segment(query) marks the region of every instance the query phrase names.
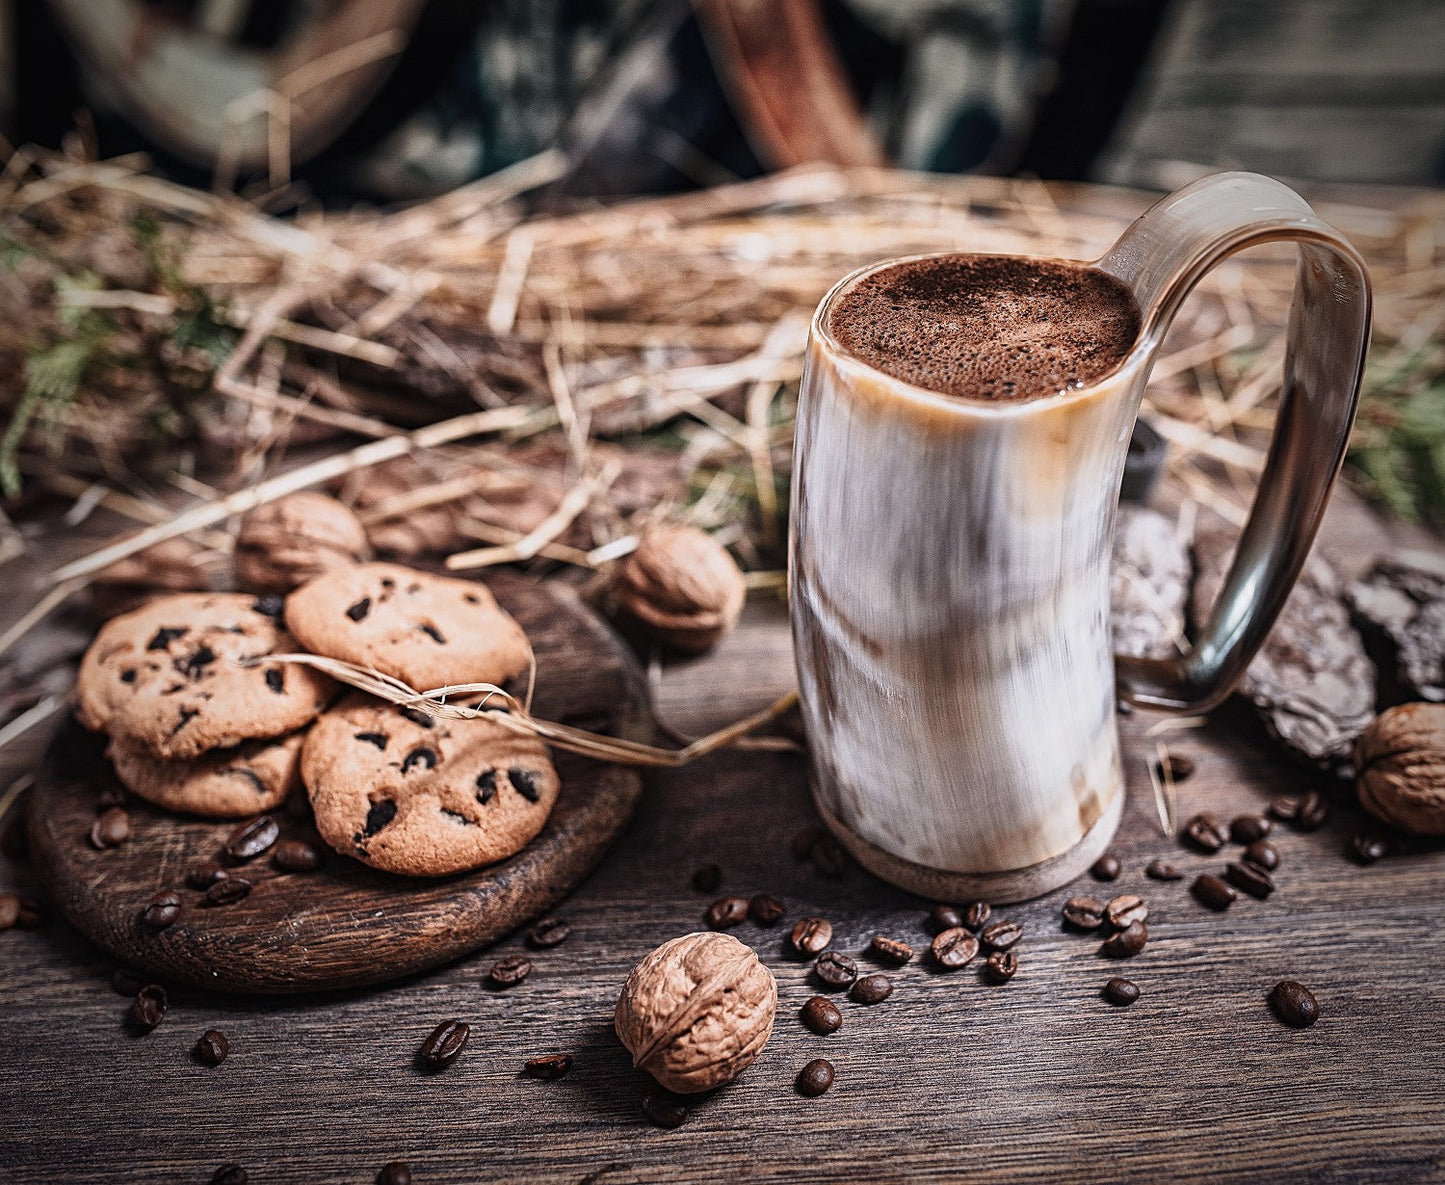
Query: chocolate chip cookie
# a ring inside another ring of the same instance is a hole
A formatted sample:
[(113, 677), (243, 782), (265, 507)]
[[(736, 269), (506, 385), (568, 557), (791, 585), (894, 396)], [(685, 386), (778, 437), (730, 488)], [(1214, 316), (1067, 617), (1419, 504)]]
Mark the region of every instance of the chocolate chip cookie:
[(338, 851), (384, 871), (416, 876), (439, 876), (475, 868), (514, 855), (542, 830), (559, 792), (559, 780), (540, 740), (515, 732), (487, 717), (463, 720), (437, 719), (357, 694), (321, 716), (308, 734), (302, 756), (302, 773), (321, 836)]
[(334, 684), (322, 674), (301, 665), (246, 662), (299, 649), (264, 602), (243, 594), (201, 593), (167, 595), (105, 623), (83, 658), (77, 681), (77, 711), (82, 723), (169, 759), (189, 759), (211, 749), (231, 747), (245, 740), (283, 735), (309, 723), (330, 699)]
[(300, 758), (304, 733), (299, 731), (280, 738), (244, 742), (233, 748), (214, 750), (187, 761), (168, 761), (129, 741), (113, 739), (107, 751), (120, 781), (137, 796), (171, 811), (215, 818), (236, 818), (249, 816), (278, 807), (293, 789), (300, 787)]
[(347, 661), (399, 678), (420, 691), (474, 682), (500, 683), (525, 669), (531, 653), (523, 631), (480, 583), (427, 574), (395, 564), (371, 563), (332, 571), (313, 580), (290, 595), (285, 612), (287, 627), (313, 653)]

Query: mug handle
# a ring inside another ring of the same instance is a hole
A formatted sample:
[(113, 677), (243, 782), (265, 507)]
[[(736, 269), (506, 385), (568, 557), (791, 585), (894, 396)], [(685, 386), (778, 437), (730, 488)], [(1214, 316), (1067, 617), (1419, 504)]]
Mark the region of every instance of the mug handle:
[(1296, 285), (1289, 317), (1281, 399), (1265, 467), (1229, 573), (1199, 638), (1186, 653), (1161, 659), (1116, 655), (1116, 677), (1120, 698), (1135, 704), (1177, 711), (1207, 710), (1227, 696), (1272, 628), (1308, 555), (1344, 456), (1354, 418), (1369, 336), (1371, 299), (1369, 276), (1358, 252), (1293, 190), (1267, 177), (1248, 173), (1223, 173), (1203, 178), (1163, 199), (1136, 221), (1096, 265), (1131, 287), (1143, 312), (1139, 347), (1154, 355), (1183, 299), (1208, 270), (1238, 250), (1268, 242), (1293, 241), (1300, 245)]

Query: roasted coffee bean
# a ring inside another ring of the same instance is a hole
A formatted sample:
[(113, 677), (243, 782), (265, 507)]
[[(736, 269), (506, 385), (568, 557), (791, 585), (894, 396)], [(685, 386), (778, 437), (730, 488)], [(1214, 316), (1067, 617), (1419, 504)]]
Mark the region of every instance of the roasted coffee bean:
[(1356, 860), (1362, 864), (1371, 864), (1384, 857), (1389, 853), (1388, 841), (1382, 836), (1372, 833), (1362, 833), (1354, 837), (1351, 842), (1351, 850)]
[(1191, 886), (1190, 892), (1199, 902), (1208, 908), (1218, 911), (1226, 910), (1238, 898), (1235, 890), (1214, 875), (1205, 873), (1198, 876)]
[(557, 946), (568, 938), (571, 932), (571, 926), (563, 920), (552, 918), (543, 921), (533, 926), (528, 932), (527, 942), (536, 949), (545, 949)]
[(799, 1073), (796, 1080), (796, 1087), (799, 1093), (806, 1097), (816, 1097), (822, 1095), (832, 1086), (835, 1076), (835, 1071), (832, 1063), (825, 1059), (814, 1059), (806, 1064)]
[(181, 911), (181, 902), (179, 897), (174, 893), (168, 891), (157, 894), (142, 909), (141, 916), (143, 923), (151, 929), (159, 931), (172, 925), (178, 918)]
[(164, 988), (156, 984), (147, 984), (136, 994), (128, 1013), (128, 1019), (131, 1027), (140, 1032), (147, 1033), (155, 1029), (164, 1018), (167, 1007), (167, 996)]
[(676, 1099), (666, 1094), (647, 1094), (642, 1101), (642, 1110), (646, 1117), (658, 1127), (669, 1130), (679, 1128), (689, 1117), (690, 1111), (688, 1107)]
[(1022, 926), (1015, 922), (1002, 920), (985, 927), (979, 936), (983, 946), (994, 951), (1007, 951), (1017, 944), (1023, 934)]
[(841, 1012), (832, 1001), (822, 996), (813, 996), (804, 1005), (800, 1011), (800, 1017), (805, 1026), (818, 1035), (827, 1035), (834, 1033), (842, 1026), (843, 1020)]
[(1106, 905), (1093, 897), (1077, 896), (1066, 901), (1062, 909), (1062, 916), (1065, 923), (1073, 928), (1084, 931), (1098, 930), (1104, 923)]
[(114, 807), (127, 805), (127, 795), (124, 787), (118, 784), (110, 784), (103, 787), (96, 796), (96, 810), (98, 814)]
[(1104, 986), (1102, 993), (1105, 1000), (1114, 1005), (1122, 1007), (1128, 1006), (1137, 1000), (1140, 995), (1140, 989), (1135, 983), (1120, 977), (1113, 977), (1108, 980)]
[(716, 891), (721, 882), (721, 869), (716, 863), (709, 863), (700, 867), (692, 874), (691, 881), (692, 887), (699, 892), (711, 893)]
[(1106, 853), (1097, 860), (1091, 867), (1090, 871), (1094, 878), (1101, 881), (1113, 881), (1120, 875), (1122, 868), (1120, 861), (1112, 853)]
[(975, 900), (966, 905), (963, 912), (963, 925), (976, 933), (989, 923), (992, 913), (990, 902), (980, 900)]
[(248, 896), (252, 889), (252, 882), (239, 876), (227, 876), (211, 885), (206, 891), (203, 898), (203, 904), (209, 907), (224, 907), (236, 904)]
[(1270, 815), (1276, 819), (1285, 822), (1293, 822), (1298, 816), (1302, 800), (1298, 796), (1282, 795), (1272, 799), (1267, 808)]
[(523, 1068), (523, 1075), (530, 1077), (549, 1081), (559, 1079), (567, 1074), (573, 1066), (573, 1056), (565, 1053), (555, 1053), (534, 1058), (527, 1061)]
[(2, 893), (0, 897), (0, 931), (9, 930), (17, 925), (21, 909), (21, 900), (18, 894), (10, 893)]
[(1145, 870), (1147, 876), (1153, 879), (1163, 881), (1175, 881), (1181, 879), (1183, 875), (1172, 862), (1161, 858), (1156, 858), (1148, 864)]
[(1269, 994), (1268, 1002), (1278, 1019), (1291, 1027), (1304, 1028), (1311, 1026), (1319, 1019), (1320, 1011), (1317, 999), (1304, 985), (1292, 980), (1283, 980), (1276, 984)]
[(818, 979), (829, 987), (842, 988), (850, 985), (857, 979), (857, 964), (853, 958), (835, 951), (823, 951), (815, 962), (813, 970)]
[(1266, 838), (1273, 830), (1273, 821), (1267, 817), (1258, 815), (1240, 815), (1232, 820), (1230, 826), (1230, 839), (1236, 844), (1247, 845)]
[(790, 851), (794, 858), (800, 861), (807, 861), (811, 856), (813, 848), (823, 836), (823, 832), (817, 828), (806, 828), (794, 835), (790, 843)]
[(1277, 848), (1268, 840), (1260, 840), (1249, 845), (1242, 856), (1244, 860), (1266, 871), (1272, 871), (1278, 866), (1279, 856)]
[(282, 871), (294, 873), (305, 873), (315, 871), (321, 867), (324, 862), (324, 853), (319, 846), (303, 840), (291, 839), (278, 843), (272, 857), (273, 864)]
[(220, 1065), (229, 1055), (229, 1043), (225, 1036), (219, 1031), (212, 1029), (203, 1033), (194, 1046), (195, 1057), (204, 1064), (213, 1067)]
[(729, 896), (718, 899), (706, 911), (705, 920), (709, 928), (715, 930), (724, 930), (739, 924), (747, 918), (749, 910), (749, 901), (745, 897)]
[(783, 904), (775, 898), (766, 894), (757, 894), (749, 901), (748, 913), (755, 922), (761, 925), (769, 926), (774, 925), (781, 920), (785, 912)]
[(940, 904), (933, 907), (928, 917), (928, 927), (934, 934), (962, 926), (964, 921), (958, 910), (949, 905)]
[(467, 1043), (470, 1033), (469, 1025), (459, 1020), (453, 1019), (441, 1023), (426, 1037), (420, 1048), (420, 1059), (425, 1068), (432, 1071), (439, 1071), (448, 1067), (455, 1062)]
[(830, 923), (823, 918), (807, 917), (796, 923), (790, 934), (790, 942), (793, 949), (800, 955), (815, 955), (825, 950), (832, 941), (832, 928)]
[(514, 986), (525, 980), (532, 970), (532, 965), (528, 959), (522, 956), (510, 956), (493, 964), (488, 973), (488, 979), (495, 987), (504, 988)]
[(1016, 975), (1018, 967), (1017, 955), (1011, 951), (996, 951), (988, 956), (984, 970), (986, 977), (995, 983), (1000, 984), (1006, 983)]
[(842, 877), (847, 870), (848, 856), (841, 844), (832, 835), (823, 835), (813, 846), (809, 857), (816, 871), (825, 876), (836, 879)]
[(872, 1005), (883, 1001), (891, 995), (893, 988), (892, 982), (887, 976), (880, 974), (872, 974), (859, 979), (853, 984), (848, 996), (853, 1002), (863, 1005)]
[(901, 941), (882, 935), (875, 935), (868, 946), (868, 952), (871, 957), (890, 966), (899, 967), (911, 961), (914, 952), (909, 945)]
[(378, 1172), (375, 1179), (375, 1185), (412, 1185), (412, 1176), (408, 1163), (401, 1161), (392, 1161), (384, 1165)]
[(1267, 897), (1274, 891), (1275, 885), (1271, 876), (1267, 871), (1247, 861), (1226, 865), (1225, 878), (1230, 884), (1256, 898), (1263, 899)]
[(252, 820), (238, 827), (227, 840), (222, 849), (225, 856), (234, 863), (246, 862), (268, 850), (279, 838), (279, 826), (273, 817), (266, 815)]
[(1326, 821), (1330, 812), (1330, 803), (1319, 791), (1309, 791), (1301, 800), (1298, 814), (1293, 823), (1299, 830), (1307, 832), (1317, 830)]
[(213, 862), (207, 863), (192, 867), (186, 874), (186, 883), (190, 888), (203, 891), (219, 881), (227, 878), (230, 874), (228, 870)]
[(129, 813), (123, 807), (115, 806), (106, 810), (96, 818), (90, 830), (89, 837), (91, 845), (100, 851), (117, 847), (129, 840), (131, 833), (131, 823)]
[(1193, 760), (1183, 755), (1170, 753), (1155, 763), (1155, 771), (1162, 782), (1166, 777), (1175, 783), (1179, 783), (1188, 779), (1195, 771), (1195, 764)]
[(1147, 903), (1135, 894), (1123, 894), (1112, 899), (1106, 907), (1105, 916), (1110, 925), (1116, 929), (1123, 930), (1133, 923), (1147, 921), (1149, 911)]
[(933, 940), (930, 947), (933, 960), (939, 967), (950, 970), (965, 966), (976, 957), (979, 950), (978, 938), (962, 926), (940, 932)]
[(115, 969), (111, 977), (111, 989), (123, 997), (132, 998), (145, 986), (150, 982), (148, 978), (143, 977), (138, 973), (123, 967)]
[(1135, 921), (1112, 935), (1101, 944), (1100, 953), (1112, 958), (1125, 958), (1134, 956), (1141, 952), (1147, 944), (1149, 936), (1147, 926), (1141, 921)]
[(40, 926), (44, 920), (44, 905), (38, 898), (21, 895), (19, 913), (15, 924), (18, 929), (34, 929)]
[(1229, 841), (1229, 829), (1219, 817), (1210, 812), (1201, 812), (1189, 820), (1185, 826), (1182, 837), (1199, 850), (1211, 854), (1218, 851)]
[(248, 1185), (249, 1176), (247, 1172), (242, 1166), (235, 1164), (226, 1164), (219, 1167), (210, 1179), (210, 1185)]

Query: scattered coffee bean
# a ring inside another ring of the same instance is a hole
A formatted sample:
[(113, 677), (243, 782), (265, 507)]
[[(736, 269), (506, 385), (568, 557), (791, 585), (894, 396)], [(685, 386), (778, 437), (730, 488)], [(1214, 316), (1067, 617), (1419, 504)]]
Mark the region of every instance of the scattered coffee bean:
[(2, 893), (0, 897), (0, 931), (8, 930), (16, 926), (19, 918), (21, 907), (21, 900), (18, 894), (10, 893)]
[(203, 904), (209, 907), (224, 907), (236, 904), (248, 896), (253, 887), (251, 881), (238, 876), (228, 876), (210, 885), (203, 896)]
[(943, 904), (933, 906), (928, 917), (928, 927), (934, 934), (962, 926), (963, 920), (959, 911), (952, 906)]
[(1215, 911), (1224, 911), (1238, 898), (1235, 890), (1214, 875), (1205, 873), (1198, 876), (1191, 886), (1190, 892), (1201, 904)]
[(470, 1026), (462, 1021), (453, 1019), (441, 1023), (426, 1037), (420, 1048), (420, 1060), (428, 1070), (439, 1071), (448, 1067), (455, 1062), (467, 1043), (470, 1033)]
[(249, 1176), (247, 1172), (242, 1166), (235, 1164), (226, 1164), (219, 1167), (210, 1179), (210, 1185), (248, 1185)]
[(1125, 1007), (1136, 1001), (1140, 995), (1140, 989), (1135, 983), (1120, 977), (1113, 977), (1108, 980), (1104, 986), (1102, 994), (1105, 1000), (1116, 1006)]
[(533, 1058), (527, 1061), (523, 1068), (523, 1074), (529, 1077), (550, 1081), (560, 1079), (568, 1073), (573, 1065), (573, 1056), (565, 1053), (554, 1053)]
[(1175, 881), (1182, 879), (1183, 875), (1172, 862), (1162, 858), (1154, 858), (1146, 867), (1145, 871), (1147, 876), (1153, 879), (1161, 881)]
[(384, 1165), (378, 1172), (375, 1179), (375, 1185), (412, 1185), (412, 1176), (408, 1163), (401, 1161), (392, 1161)]
[(229, 1055), (229, 1044), (227, 1038), (219, 1031), (212, 1029), (203, 1033), (194, 1046), (195, 1057), (204, 1064), (211, 1067), (219, 1066)]
[(1382, 836), (1372, 833), (1364, 833), (1355, 836), (1351, 842), (1351, 849), (1356, 860), (1362, 864), (1371, 864), (1384, 857), (1389, 853), (1388, 841)]
[(277, 845), (272, 857), (273, 864), (282, 871), (294, 873), (305, 873), (315, 871), (321, 867), (324, 862), (324, 853), (319, 846), (303, 840), (290, 839), (281, 842)]
[(1071, 927), (1084, 931), (1098, 930), (1105, 922), (1105, 903), (1091, 897), (1077, 896), (1066, 901), (1062, 909), (1062, 916), (1065, 923)]
[(979, 935), (982, 945), (994, 951), (1007, 951), (1017, 944), (1023, 934), (1022, 926), (1015, 922), (1006, 920), (996, 922), (986, 927)]
[(1266, 816), (1254, 815), (1240, 815), (1232, 820), (1230, 826), (1230, 839), (1236, 844), (1247, 845), (1266, 838), (1273, 830), (1273, 821)]
[(1317, 999), (1304, 985), (1292, 980), (1283, 980), (1276, 984), (1268, 996), (1269, 1005), (1280, 1020), (1291, 1027), (1304, 1028), (1311, 1026), (1319, 1019), (1320, 1011)]
[(126, 967), (120, 967), (113, 972), (110, 980), (113, 991), (124, 997), (133, 997), (151, 981)]
[(1122, 868), (1121, 864), (1117, 857), (1110, 853), (1106, 853), (1097, 860), (1091, 867), (1090, 871), (1094, 878), (1101, 881), (1113, 881), (1120, 875)]
[(715, 930), (724, 930), (739, 924), (747, 918), (749, 911), (749, 900), (735, 895), (717, 899), (706, 911), (705, 920), (709, 928)]
[(1147, 902), (1135, 894), (1123, 894), (1112, 899), (1106, 907), (1105, 916), (1110, 925), (1116, 929), (1123, 930), (1133, 923), (1146, 921), (1149, 913)]
[(142, 909), (141, 916), (143, 923), (151, 929), (159, 931), (172, 925), (178, 918), (181, 911), (181, 902), (179, 897), (174, 893), (168, 891), (157, 894)]
[(557, 946), (570, 936), (571, 926), (563, 920), (552, 918), (543, 921), (533, 926), (528, 933), (527, 938), (528, 944), (537, 949), (545, 949)]
[(875, 935), (868, 946), (868, 952), (871, 957), (890, 966), (899, 967), (911, 961), (914, 953), (911, 947), (902, 941), (881, 935)]
[(126, 805), (127, 797), (124, 787), (118, 784), (113, 784), (102, 787), (96, 797), (96, 809), (98, 815), (109, 808)]
[(234, 863), (243, 863), (267, 851), (279, 838), (279, 828), (275, 818), (265, 815), (241, 825), (229, 836), (222, 849), (225, 856)]
[(1274, 891), (1275, 885), (1271, 876), (1267, 871), (1247, 861), (1231, 863), (1226, 866), (1225, 879), (1232, 885), (1258, 899), (1264, 899)]
[(527, 958), (519, 955), (505, 958), (493, 964), (488, 973), (488, 980), (497, 988), (507, 988), (520, 983), (527, 978), (533, 967)]
[(813, 996), (804, 1005), (800, 1011), (800, 1017), (805, 1026), (818, 1035), (827, 1035), (834, 1033), (842, 1026), (843, 1020), (841, 1012), (832, 1001), (822, 996)]
[(228, 870), (214, 862), (208, 862), (191, 868), (186, 875), (186, 883), (191, 889), (204, 890), (219, 881), (227, 878), (230, 874)]
[(800, 955), (815, 955), (826, 949), (832, 940), (832, 928), (829, 922), (822, 918), (810, 917), (800, 920), (793, 928), (790, 935), (791, 946)]
[(848, 856), (841, 844), (832, 835), (824, 835), (814, 844), (810, 854), (810, 859), (815, 869), (822, 875), (835, 879), (840, 878), (845, 874), (848, 864)]
[(27, 896), (21, 896), (20, 901), (19, 913), (15, 924), (18, 929), (37, 929), (44, 921), (44, 908), (42, 903), (38, 898)]
[(1260, 840), (1249, 845), (1242, 856), (1245, 861), (1267, 871), (1272, 871), (1278, 866), (1279, 856), (1277, 848), (1268, 840)]
[(809, 860), (813, 849), (823, 836), (821, 829), (809, 827), (799, 831), (792, 839), (790, 843), (790, 851), (794, 858), (801, 862)]
[(966, 965), (975, 958), (979, 950), (978, 938), (962, 926), (940, 932), (933, 940), (930, 947), (933, 960), (939, 967), (949, 970), (960, 968)]
[(1008, 982), (1016, 975), (1018, 968), (1018, 962), (1017, 955), (1011, 951), (996, 951), (988, 956), (984, 970), (987, 977), (994, 983), (1001, 984)]
[(988, 923), (993, 913), (989, 902), (981, 900), (975, 900), (967, 904), (963, 912), (963, 925), (976, 933)]
[(661, 1094), (647, 1094), (642, 1101), (642, 1109), (647, 1118), (658, 1127), (670, 1130), (680, 1127), (689, 1117), (690, 1111), (688, 1107), (679, 1101), (669, 1096)]
[(1276, 819), (1285, 822), (1292, 822), (1297, 818), (1302, 800), (1296, 796), (1282, 795), (1272, 799), (1267, 808), (1269, 814)]
[(129, 814), (123, 807), (115, 806), (106, 810), (95, 819), (89, 834), (89, 839), (92, 846), (100, 851), (117, 847), (129, 840), (131, 833), (131, 823)]
[(711, 863), (700, 866), (693, 874), (691, 878), (692, 887), (699, 892), (708, 893), (715, 892), (721, 883), (721, 869), (716, 863)]
[(1301, 799), (1298, 814), (1293, 823), (1299, 830), (1307, 832), (1317, 830), (1328, 818), (1330, 811), (1330, 802), (1319, 791), (1310, 791)]
[(825, 1059), (814, 1059), (806, 1064), (799, 1073), (796, 1080), (796, 1087), (799, 1093), (806, 1097), (816, 1097), (822, 1095), (832, 1086), (835, 1076), (835, 1071), (832, 1063)]
[(147, 1033), (155, 1029), (164, 1018), (167, 1007), (167, 996), (164, 988), (156, 984), (147, 984), (136, 994), (128, 1013), (129, 1024), (137, 1031)]
[(857, 979), (857, 964), (853, 958), (835, 951), (823, 951), (815, 962), (813, 970), (818, 979), (826, 985), (833, 988), (849, 987)]
[(1147, 944), (1149, 936), (1147, 927), (1143, 922), (1135, 921), (1106, 939), (1101, 945), (1100, 952), (1110, 958), (1127, 958), (1139, 954)]
[(766, 894), (757, 894), (750, 900), (748, 908), (749, 915), (758, 924), (768, 926), (774, 925), (783, 918), (785, 910), (783, 904), (775, 898)]
[(863, 1005), (872, 1005), (884, 1001), (891, 995), (893, 988), (892, 982), (887, 976), (880, 974), (872, 974), (859, 979), (853, 985), (848, 996), (853, 1002)]
[(1161, 781), (1167, 778), (1177, 784), (1186, 780), (1195, 772), (1195, 764), (1193, 760), (1183, 755), (1170, 753), (1155, 763), (1155, 770)]
[(1201, 812), (1189, 820), (1185, 826), (1182, 837), (1199, 850), (1209, 854), (1217, 852), (1229, 841), (1229, 829), (1219, 817), (1210, 812)]

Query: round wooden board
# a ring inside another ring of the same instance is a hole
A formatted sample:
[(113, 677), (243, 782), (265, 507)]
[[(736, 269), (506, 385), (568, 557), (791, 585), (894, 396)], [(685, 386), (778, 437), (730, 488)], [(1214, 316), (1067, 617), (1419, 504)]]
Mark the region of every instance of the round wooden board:
[[(321, 870), (307, 874), (282, 874), (265, 855), (243, 866), (256, 888), (234, 906), (203, 908), (200, 893), (185, 886), (185, 873), (194, 865), (213, 859), (238, 821), (213, 821), (171, 815), (136, 799), (129, 803), (134, 834), (119, 848), (99, 852), (87, 842), (101, 790), (117, 784), (102, 754), (104, 739), (72, 723), (62, 729), (42, 765), (31, 799), (29, 826), (31, 850), (51, 898), (80, 931), (124, 963), (161, 979), (236, 992), (278, 994), (379, 984), (443, 964), (491, 944), (556, 904), (594, 867), (629, 819), (642, 789), (638, 771), (553, 752), (563, 788), (543, 833), (519, 855), (488, 868), (440, 880), (395, 877), (332, 853)], [(624, 643), (567, 589), (506, 577), (488, 585), (528, 632), (537, 657), (536, 716), (633, 739), (650, 739), (645, 685)], [(174, 890), (184, 902), (179, 921), (157, 934), (140, 923), (140, 909), (160, 890)], [(284, 809), (275, 812), (283, 837), (317, 839), (312, 823)]]

